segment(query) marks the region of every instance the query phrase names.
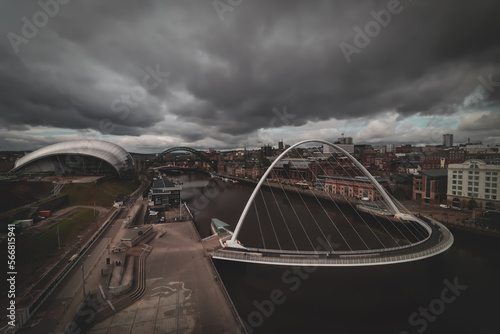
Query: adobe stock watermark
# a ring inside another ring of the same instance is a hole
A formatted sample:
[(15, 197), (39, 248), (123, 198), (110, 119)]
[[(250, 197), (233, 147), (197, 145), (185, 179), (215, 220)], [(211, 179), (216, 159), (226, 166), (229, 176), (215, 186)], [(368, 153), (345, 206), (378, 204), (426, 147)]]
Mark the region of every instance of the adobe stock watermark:
[[(423, 333), (428, 328), (429, 324), (435, 321), (439, 315), (441, 315), (446, 309), (446, 305), (453, 303), (469, 286), (459, 284), (457, 276), (455, 277), (452, 284), (447, 278), (443, 282), (445, 286), (438, 297), (429, 302), (428, 307), (419, 307), (418, 312), (414, 312), (409, 316), (408, 321), (409, 323), (417, 333)], [(409, 334), (415, 332), (402, 331), (398, 334)]]
[(370, 43), (372, 38), (374, 38), (378, 36), (382, 30), (382, 28), (386, 28), (390, 24), (393, 15), (399, 15), (404, 9), (399, 0), (389, 0), (387, 4), (387, 9), (383, 9), (377, 12), (371, 9), (370, 13), (373, 19), (365, 24), (364, 30), (357, 26), (353, 28), (355, 34), (353, 42), (353, 45), (343, 41), (339, 44), (339, 46), (348, 64), (350, 64), (352, 60), (351, 58), (353, 54), (357, 54), (361, 53), (361, 50), (367, 47)]
[[(169, 72), (164, 72), (160, 70), (160, 65), (158, 64), (153, 68), (148, 65), (145, 69), (147, 73), (142, 80), (142, 85), (135, 86), (127, 93), (122, 94), (119, 98), (114, 99), (109, 108), (115, 113), (121, 113), (118, 118), (122, 120), (126, 119), (130, 114), (131, 109), (137, 108), (141, 102), (145, 100), (147, 96), (147, 92), (155, 90), (159, 85), (163, 83), (170, 74)], [(114, 131), (116, 127), (112, 120), (108, 118), (102, 118), (99, 123), (99, 128), (102, 133), (109, 134)]]
[(11, 31), (6, 35), (16, 55), (19, 53), (19, 48), (21, 44), (28, 44), (30, 40), (31, 40), (37, 36), (40, 30), (48, 24), (50, 18), (54, 18), (59, 13), (61, 6), (67, 4), (72, 0), (39, 0), (37, 3), (41, 10), (36, 12), (32, 15), (31, 20), (25, 16), (21, 17), (22, 25), (19, 34)]
[(196, 188), (193, 189), (194, 195), (192, 203), (196, 210), (201, 210), (205, 208), (210, 204), (210, 200), (215, 198), (219, 195), (221, 191), (227, 187), (229, 183), (223, 182), (225, 183), (219, 184), (218, 182), (214, 182), (210, 181), (205, 188), (201, 191)]
[(291, 125), (291, 120), (295, 119), (296, 115), (287, 112), (287, 106), (283, 106), (282, 111), (275, 107), (271, 110), (274, 115), (271, 119), (268, 126), (269, 130), (263, 128), (258, 131), (258, 141), (264, 144), (275, 143), (274, 132), (274, 128), (279, 127), (283, 125), (286, 126)]
[(213, 0), (212, 4), (218, 16), (222, 23), (225, 20), (224, 15), (227, 13), (232, 13), (235, 9), (237, 7), (242, 4), (245, 0)]
[[(273, 315), (277, 307), (285, 303), (287, 299), (285, 292), (277, 287), (269, 293), (269, 298), (260, 301), (254, 300), (252, 303), (255, 309), (249, 313), (245, 319), (241, 318), (243, 323), (246, 328), (248, 334), (254, 333), (254, 330), (264, 324), (265, 320)], [(285, 284), (290, 292), (294, 292), (298, 290), (304, 281), (305, 281), (318, 269), (318, 265), (313, 265), (309, 266), (293, 266), (289, 269), (283, 272), (281, 279), (282, 283)], [(318, 244), (314, 249), (317, 251), (331, 251), (340, 247), (340, 243), (333, 243), (331, 239), (331, 235), (329, 235), (324, 239), (320, 237), (315, 238)]]

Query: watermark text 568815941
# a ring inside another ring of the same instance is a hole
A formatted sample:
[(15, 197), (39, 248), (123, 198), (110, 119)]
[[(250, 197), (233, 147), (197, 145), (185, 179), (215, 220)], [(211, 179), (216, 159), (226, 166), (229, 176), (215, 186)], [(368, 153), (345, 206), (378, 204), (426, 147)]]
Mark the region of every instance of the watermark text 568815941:
[(9, 320), (8, 324), (13, 327), (15, 326), (16, 318), (16, 275), (17, 275), (16, 268), (16, 254), (15, 231), (15, 224), (9, 224), (8, 227), (7, 246), (8, 250), (7, 269), (7, 280), (9, 284), (8, 292), (7, 296), (9, 301), (7, 309), (9, 314), (7, 316)]

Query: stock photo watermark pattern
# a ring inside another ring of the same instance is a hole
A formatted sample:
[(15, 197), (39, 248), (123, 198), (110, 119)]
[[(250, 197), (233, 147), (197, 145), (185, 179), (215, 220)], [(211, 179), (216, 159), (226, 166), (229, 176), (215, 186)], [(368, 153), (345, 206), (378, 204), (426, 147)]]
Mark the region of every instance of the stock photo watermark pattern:
[(339, 45), (340, 48), (348, 64), (352, 62), (351, 58), (353, 54), (358, 54), (371, 43), (372, 39), (377, 37), (381, 33), (382, 29), (387, 27), (391, 22), (393, 15), (399, 15), (404, 9), (399, 0), (389, 0), (387, 4), (387, 9), (382, 9), (378, 11), (372, 10), (369, 12), (373, 19), (365, 24), (363, 29), (356, 25), (353, 29), (355, 33), (353, 40), (353, 45), (343, 41)]
[(435, 321), (439, 316), (445, 312), (446, 306), (456, 301), (457, 299), (469, 286), (458, 283), (458, 277), (455, 277), (451, 283), (448, 279), (442, 280), (445, 286), (438, 297), (430, 301), (427, 307), (419, 307), (418, 311), (411, 314), (408, 319), (408, 322), (410, 326), (414, 327), (414, 331), (409, 332), (407, 331), (402, 331), (398, 334), (408, 334), (417, 332), (418, 333), (424, 333), (430, 324)]
[(28, 44), (30, 40), (34, 39), (38, 35), (39, 31), (45, 27), (49, 22), (53, 18), (58, 14), (63, 6), (68, 4), (72, 0), (39, 0), (37, 3), (41, 10), (32, 14), (31, 19), (25, 16), (21, 17), (21, 27), (18, 33), (11, 31), (6, 35), (16, 55), (20, 52), (20, 46)]

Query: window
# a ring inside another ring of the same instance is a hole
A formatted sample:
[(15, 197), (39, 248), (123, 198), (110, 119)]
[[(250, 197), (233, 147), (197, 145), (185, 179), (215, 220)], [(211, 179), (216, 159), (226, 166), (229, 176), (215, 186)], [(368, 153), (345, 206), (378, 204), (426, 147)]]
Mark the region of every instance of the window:
[(488, 195), (487, 193), (485, 196), (486, 199), (489, 199), (490, 197), (489, 193)]
[(486, 175), (491, 175), (491, 172), (486, 172)]
[(462, 181), (458, 181), (458, 184), (461, 185), (462, 183)]
[(470, 181), (469, 180), (468, 185), (472, 186), (474, 184), (472, 183), (474, 182)]
[(468, 176), (468, 180), (473, 180), (473, 176)]
[(491, 187), (492, 186), (494, 188), (498, 187), (497, 186), (497, 183), (492, 183)]
[(473, 173), (475, 174), (479, 174), (479, 172), (477, 171), (475, 172)]
[(474, 186), (479, 186), (479, 182), (474, 182)]
[(474, 180), (479, 180), (479, 176), (474, 176)]
[(496, 189), (492, 189), (491, 192), (491, 193), (496, 194), (497, 192), (497, 190)]
[(474, 189), (474, 192), (478, 192), (478, 188), (476, 186)]
[(485, 191), (485, 193), (489, 193), (490, 191), (490, 189), (486, 188)]
[(472, 197), (472, 193), (468, 192), (470, 193), (467, 193), (467, 197)]
[(453, 173), (457, 173), (457, 171), (455, 170), (453, 170)]
[(491, 178), (489, 177), (485, 177), (486, 182), (487, 181), (491, 181)]
[(457, 195), (461, 196), (462, 194), (463, 193), (459, 191), (458, 193), (457, 191)]
[(490, 183), (485, 183), (485, 187), (490, 187)]
[(468, 174), (473, 174), (473, 172), (471, 171), (469, 171)]
[(452, 191), (452, 195), (456, 195), (456, 191)]
[(473, 195), (474, 198), (477, 198), (478, 196), (477, 192), (476, 194), (475, 192)]
[(458, 178), (461, 179), (462, 179), (462, 175), (459, 175)]
[(458, 190), (462, 190), (462, 186), (458, 186)]
[(497, 177), (492, 177), (492, 181), (495, 182), (497, 181)]
[(455, 184), (456, 184), (456, 180), (453, 180), (452, 183)]
[(462, 174), (463, 172), (464, 171), (459, 171), (459, 174)]
[(452, 189), (456, 189), (456, 186), (452, 186)]
[(468, 187), (468, 191), (472, 191), (472, 187)]
[(493, 172), (492, 175), (498, 175), (498, 173), (497, 172)]
[(455, 179), (456, 179), (456, 175), (453, 175), (452, 178)]
[(496, 195), (492, 195), (491, 198), (495, 200), (497, 199), (497, 196)]

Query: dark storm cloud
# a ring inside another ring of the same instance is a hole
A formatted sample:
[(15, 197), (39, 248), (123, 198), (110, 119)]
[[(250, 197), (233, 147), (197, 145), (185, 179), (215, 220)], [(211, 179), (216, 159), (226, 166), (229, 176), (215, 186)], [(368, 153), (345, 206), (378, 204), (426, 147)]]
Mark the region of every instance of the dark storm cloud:
[[(500, 5), (499, 1), (401, 1), (388, 23), (372, 36), (366, 46), (356, 46), (356, 26), (362, 30), (375, 19), (371, 11), (387, 10), (393, 1), (245, 1), (223, 14), (223, 21), (210, 1), (74, 1), (58, 7), (58, 11), (28, 42), (17, 45), (18, 54), (7, 36), (9, 31), (22, 36), (23, 16), (32, 21), (35, 13), (42, 9), (35, 1), (20, 5), (18, 1), (10, 1), (3, 5), (1, 28), (5, 36), (0, 44), (0, 125), (8, 129), (39, 125), (75, 129), (91, 129), (118, 134), (137, 135), (147, 133), (177, 135), (190, 142), (206, 138), (236, 138), (262, 128), (304, 124), (333, 118), (344, 119), (370, 116), (395, 109), (403, 118), (414, 114), (449, 114), (455, 112), (480, 84), (478, 76), (499, 78), (500, 68), (499, 19)], [(147, 68), (169, 73), (154, 90), (144, 88), (145, 78), (152, 73)], [(500, 86), (476, 103), (477, 107), (497, 105)], [(285, 124), (272, 112), (273, 108), (285, 108), (294, 116)], [(342, 42), (357, 48), (348, 62), (340, 46)], [(204, 127), (203, 131), (189, 132), (190, 124)], [(130, 100), (134, 89), (138, 95), (142, 87), (143, 96)], [(103, 119), (113, 125), (103, 130)]]

